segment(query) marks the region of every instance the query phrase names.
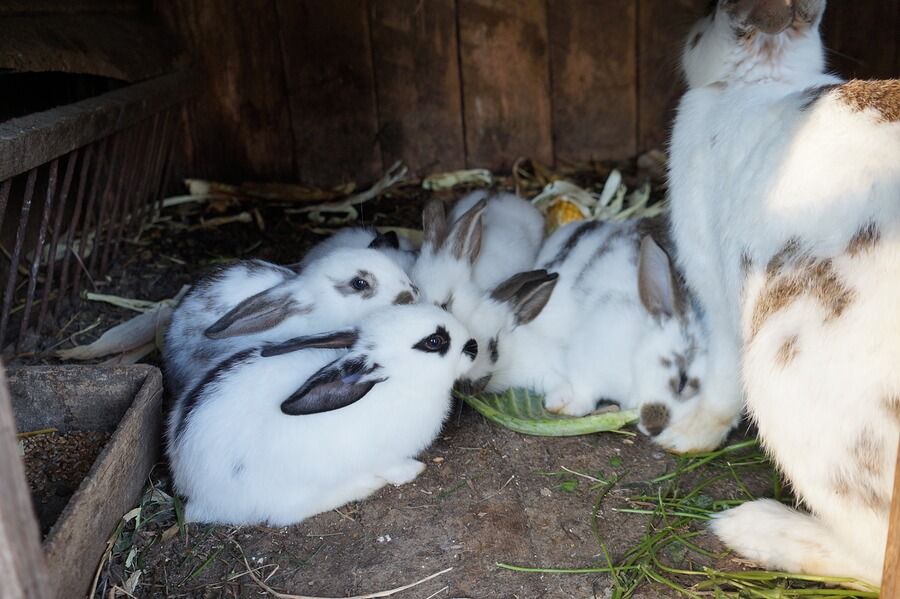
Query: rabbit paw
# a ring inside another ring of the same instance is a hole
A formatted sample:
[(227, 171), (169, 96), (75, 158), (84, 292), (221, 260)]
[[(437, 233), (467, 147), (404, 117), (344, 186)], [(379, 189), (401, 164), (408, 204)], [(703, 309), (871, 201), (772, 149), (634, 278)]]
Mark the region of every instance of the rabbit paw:
[(583, 416), (593, 411), (596, 403), (593, 399), (577, 395), (569, 384), (565, 384), (547, 393), (544, 399), (544, 405), (547, 411), (555, 413), (578, 417)]
[(408, 459), (398, 463), (380, 473), (380, 477), (386, 481), (396, 486), (408, 483), (415, 479), (426, 467), (424, 463), (413, 459)]

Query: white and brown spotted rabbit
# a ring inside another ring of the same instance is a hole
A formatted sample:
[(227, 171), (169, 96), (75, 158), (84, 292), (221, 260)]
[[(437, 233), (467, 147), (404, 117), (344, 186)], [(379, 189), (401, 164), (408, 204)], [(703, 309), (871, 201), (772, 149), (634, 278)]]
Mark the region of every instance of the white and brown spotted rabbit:
[(698, 426), (724, 428), (741, 408), (741, 391), (767, 451), (773, 456), (809, 512), (795, 510), (771, 500), (757, 500), (723, 513), (713, 524), (714, 531), (733, 549), (770, 568), (821, 575), (848, 576), (877, 584), (881, 579), (900, 426), (900, 81), (844, 81), (823, 73), (823, 50), (818, 30), (825, 4), (824, 0), (721, 0), (687, 37), (683, 63), (689, 89), (680, 102), (671, 143), (670, 184), (675, 243), (685, 276), (707, 312), (712, 336), (705, 403)]

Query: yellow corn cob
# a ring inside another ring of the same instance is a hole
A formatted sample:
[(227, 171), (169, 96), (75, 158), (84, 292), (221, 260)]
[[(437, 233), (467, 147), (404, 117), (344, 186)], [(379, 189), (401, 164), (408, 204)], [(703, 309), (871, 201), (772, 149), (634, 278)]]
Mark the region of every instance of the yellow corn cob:
[(581, 207), (575, 203), (558, 197), (547, 209), (545, 217), (547, 230), (548, 234), (560, 227), (570, 222), (578, 220), (584, 220), (586, 217)]

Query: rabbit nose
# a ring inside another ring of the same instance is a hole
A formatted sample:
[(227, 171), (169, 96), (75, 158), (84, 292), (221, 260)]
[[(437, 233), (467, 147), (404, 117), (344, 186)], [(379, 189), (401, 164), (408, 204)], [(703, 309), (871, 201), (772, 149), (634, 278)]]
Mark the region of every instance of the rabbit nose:
[(473, 361), (476, 357), (478, 352), (478, 347), (477, 343), (475, 339), (469, 339), (465, 345), (463, 349), (463, 353), (470, 357)]

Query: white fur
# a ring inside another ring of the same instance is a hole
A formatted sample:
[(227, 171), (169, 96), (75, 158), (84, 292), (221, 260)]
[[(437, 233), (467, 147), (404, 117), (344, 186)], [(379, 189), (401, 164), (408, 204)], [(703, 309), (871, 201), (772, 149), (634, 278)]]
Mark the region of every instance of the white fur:
[(540, 211), (529, 202), (510, 192), (491, 192), (487, 190), (477, 190), (466, 195), (457, 202), (450, 214), (451, 223), (457, 220), (483, 198), (488, 200), (482, 219), (484, 233), (481, 250), (473, 270), (474, 281), (483, 290), (490, 291), (514, 274), (528, 270), (532, 268), (544, 237), (544, 220)]
[[(178, 424), (171, 422), (168, 449), (176, 489), (188, 498), (185, 513), (187, 520), (233, 524), (269, 523), (278, 527), (295, 523), (313, 515), (365, 497), (387, 483), (399, 485), (413, 480), (426, 466), (413, 457), (430, 444), (438, 433), (451, 405), (450, 390), (454, 380), (469, 369), (472, 358), (461, 351), (469, 337), (465, 328), (448, 314), (430, 305), (393, 306), (371, 313), (358, 326), (358, 339), (350, 350), (306, 349), (262, 358), (257, 347), (230, 368), (221, 368), (194, 392), (196, 402), (177, 435)], [(286, 415), (279, 406), (318, 370), (331, 367), (332, 361), (359, 359), (375, 370), (359, 379), (382, 380), (358, 401), (336, 410), (306, 415)], [(442, 326), (450, 335), (450, 346), (444, 355), (413, 348)]]
[[(238, 263), (213, 273), (197, 283), (175, 310), (166, 337), (163, 358), (168, 385), (173, 394), (178, 395), (194, 386), (213, 364), (239, 350), (264, 341), (275, 341), (349, 325), (372, 310), (392, 304), (403, 294), (410, 294), (415, 300), (416, 292), (405, 272), (383, 253), (369, 249), (338, 248), (307, 265), (300, 274), (281, 267), (257, 260)], [(242, 302), (254, 296), (267, 300), (274, 310), (279, 305), (289, 305), (285, 319), (259, 332), (217, 339), (209, 338), (204, 332)], [(362, 272), (374, 277), (375, 292), (371, 297), (358, 293), (345, 294), (336, 289), (340, 285), (346, 285)]]
[[(639, 295), (638, 266), (641, 238), (637, 228), (638, 219), (619, 223), (571, 223), (559, 229), (546, 241), (537, 260), (537, 266), (559, 273), (559, 280), (547, 305), (534, 321), (517, 329), (501, 339), (500, 362), (487, 389), (497, 391), (512, 387), (529, 387), (544, 394), (547, 409), (575, 416), (582, 416), (594, 410), (600, 399), (614, 400), (626, 409), (660, 405), (669, 411), (669, 424), (654, 440), (666, 447), (678, 451), (707, 449), (722, 439), (691, 438), (688, 445), (666, 433), (671, 426), (685, 426), (683, 420), (693, 415), (694, 397), (702, 390), (706, 362), (705, 333), (697, 315), (689, 304), (683, 318), (651, 313), (642, 303)], [(670, 388), (671, 380), (680, 380), (679, 356), (687, 359), (685, 378), (700, 385), (699, 390), (692, 386), (679, 392)], [(562, 262), (555, 259), (580, 228), (588, 226), (598, 227), (581, 237)], [(666, 269), (660, 276), (671, 277)]]
[[(340, 248), (367, 249), (380, 233), (373, 227), (346, 227), (339, 230), (311, 248), (297, 265), (300, 271), (315, 261), (320, 260), (329, 253)], [(385, 247), (376, 248), (390, 258), (407, 273), (410, 271), (416, 259), (417, 254), (410, 240), (399, 234), (397, 237), (399, 248)]]
[[(815, 574), (857, 576), (876, 585), (880, 581), (887, 528), (887, 516), (900, 422), (885, 406), (885, 399), (900, 394), (900, 201), (900, 122), (885, 122), (874, 109), (856, 110), (833, 91), (812, 102), (807, 90), (840, 80), (822, 73), (822, 49), (817, 29), (821, 14), (816, 15), (810, 27), (798, 27), (773, 36), (756, 32), (752, 43), (735, 41), (729, 16), (722, 10), (700, 22), (691, 36), (703, 34), (696, 46), (686, 45), (684, 65), (690, 88), (681, 100), (672, 136), (670, 186), (674, 234), (684, 275), (707, 312), (711, 328), (710, 369), (704, 412), (726, 420), (741, 409), (741, 373), (748, 409), (757, 422), (762, 439), (812, 516), (758, 501), (724, 513), (713, 528), (732, 547), (768, 567)], [(829, 261), (836, 280), (853, 294), (847, 308), (836, 318), (812, 294), (803, 294), (758, 325), (753, 316), (768, 281), (767, 264), (794, 239), (810, 260)], [(881, 236), (875, 245), (853, 256), (847, 249), (852, 237), (870, 222), (876, 225)], [(861, 438), (879, 462), (864, 469), (855, 455)], [(787, 366), (779, 362), (779, 351), (796, 335), (795, 355)], [(769, 52), (755, 52), (766, 44)]]

